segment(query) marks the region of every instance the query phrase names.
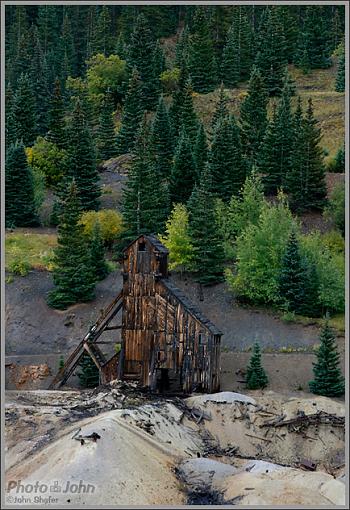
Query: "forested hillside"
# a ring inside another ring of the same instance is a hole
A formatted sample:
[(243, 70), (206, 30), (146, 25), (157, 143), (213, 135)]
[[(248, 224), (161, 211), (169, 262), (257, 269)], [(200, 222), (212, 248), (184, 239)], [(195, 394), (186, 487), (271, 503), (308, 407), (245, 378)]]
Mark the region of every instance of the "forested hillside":
[[(6, 228), (43, 226), (41, 206), (48, 194), (55, 198), (45, 227), (57, 227), (58, 245), (46, 266), (53, 271), (54, 289), (49, 293), (48, 304), (56, 309), (93, 299), (95, 286), (110, 271), (104, 257), (107, 248), (117, 260), (124, 245), (142, 233), (156, 233), (169, 249), (172, 269), (191, 272), (197, 282), (205, 285), (224, 281), (240, 300), (279, 308), (290, 318), (295, 314), (316, 317), (344, 312), (344, 187), (341, 183), (328, 192), (326, 174), (345, 172), (344, 125), (345, 53), (344, 46), (344, 6), (331, 5), (217, 6), (94, 6), (23, 5), (6, 7)], [(101, 209), (103, 161), (123, 161), (128, 154), (128, 176), (123, 187), (121, 209)], [(318, 212), (330, 226), (328, 233), (302, 231), (300, 221), (301, 215)], [(25, 274), (28, 262), (18, 256), (8, 270)]]

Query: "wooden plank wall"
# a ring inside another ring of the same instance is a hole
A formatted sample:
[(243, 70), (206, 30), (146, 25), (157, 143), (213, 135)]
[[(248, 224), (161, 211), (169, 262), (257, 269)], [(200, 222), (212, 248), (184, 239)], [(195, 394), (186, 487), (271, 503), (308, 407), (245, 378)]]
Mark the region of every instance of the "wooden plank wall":
[(219, 387), (219, 363), (220, 335), (214, 335), (196, 318), (192, 315), (164, 284), (161, 278), (157, 277), (160, 271), (159, 265), (165, 263), (160, 256), (155, 254), (152, 244), (145, 239), (145, 251), (138, 251), (138, 241), (129, 246), (124, 262), (122, 337), (124, 347), (124, 363), (123, 368), (124, 376), (136, 376), (146, 386), (155, 387), (156, 368), (171, 369), (180, 375), (184, 392), (190, 392), (199, 384), (204, 391), (216, 391)]

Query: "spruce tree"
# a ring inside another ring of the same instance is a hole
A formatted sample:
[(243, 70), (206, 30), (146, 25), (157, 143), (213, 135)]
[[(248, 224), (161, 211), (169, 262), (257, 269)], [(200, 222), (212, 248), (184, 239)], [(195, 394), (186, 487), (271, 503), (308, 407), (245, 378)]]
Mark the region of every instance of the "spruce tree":
[(208, 24), (207, 10), (205, 6), (196, 6), (193, 22), (193, 27), (191, 31), (189, 57), (189, 70), (193, 83), (194, 91), (202, 93), (206, 93), (214, 90), (217, 82), (215, 57), (213, 43)]
[(186, 65), (182, 65), (180, 68), (179, 78), (178, 80), (177, 87), (172, 96), (172, 103), (169, 111), (173, 128), (174, 136), (177, 137), (180, 131), (181, 115), (181, 110), (183, 106), (185, 89), (186, 85), (188, 81), (188, 69)]
[(114, 131), (113, 112), (113, 102), (111, 94), (109, 90), (108, 90), (103, 100), (100, 113), (99, 121), (99, 125), (97, 135), (97, 143), (98, 155), (101, 160), (107, 160), (117, 155), (116, 139)]
[(205, 285), (215, 283), (222, 281), (223, 277), (224, 254), (220, 235), (216, 219), (215, 206), (215, 198), (211, 190), (211, 178), (208, 164), (201, 176), (199, 184), (196, 184), (188, 202), (189, 220), (189, 231), (191, 242), (193, 249), (193, 270), (198, 282)]
[(154, 87), (156, 91), (158, 97), (162, 89), (162, 85), (160, 80), (160, 76), (166, 68), (165, 55), (161, 44), (157, 41), (154, 48), (153, 55), (153, 61), (154, 83)]
[(208, 160), (208, 147), (206, 135), (203, 123), (200, 123), (197, 134), (196, 142), (194, 148), (193, 153), (196, 169), (197, 176), (200, 176), (204, 170), (205, 167)]
[(246, 163), (243, 157), (238, 127), (233, 116), (228, 116), (218, 121), (215, 127), (209, 158), (210, 164), (210, 170), (212, 181), (212, 191), (227, 202), (234, 195), (238, 194), (245, 180), (247, 171)]
[(222, 82), (221, 84), (219, 94), (219, 98), (214, 111), (211, 122), (211, 128), (212, 132), (213, 132), (217, 123), (217, 122), (222, 120), (229, 115), (228, 106), (228, 98), (225, 92), (224, 87)]
[(188, 80), (184, 89), (183, 96), (183, 102), (181, 107), (179, 116), (180, 122), (179, 126), (180, 130), (184, 129), (193, 147), (195, 142), (197, 134), (198, 126), (198, 120), (197, 115), (194, 109), (193, 100), (193, 93), (192, 84), (191, 80)]
[(323, 17), (322, 16), (322, 9), (318, 6), (307, 6), (304, 17), (304, 21), (300, 39), (299, 40), (299, 59), (303, 58), (310, 69), (321, 68), (326, 68), (331, 65), (330, 52), (328, 46), (328, 39), (329, 35), (327, 26)]
[(145, 16), (140, 14), (135, 23), (128, 50), (127, 61), (130, 69), (137, 68), (142, 82), (142, 95), (145, 109), (151, 110), (157, 105), (158, 92), (155, 86), (154, 53), (155, 44)]
[(261, 363), (261, 353), (259, 343), (254, 343), (253, 353), (246, 371), (246, 380), (247, 388), (253, 390), (267, 387), (268, 382), (268, 378), (264, 369)]
[(103, 5), (98, 16), (94, 33), (93, 48), (93, 54), (101, 53), (107, 56), (111, 53), (112, 49), (111, 21), (110, 11), (110, 7), (106, 5)]
[(93, 227), (92, 235), (90, 243), (91, 266), (93, 270), (96, 280), (103, 280), (107, 276), (109, 271), (108, 266), (105, 260), (105, 250), (101, 234), (101, 230), (99, 221), (96, 221)]
[(36, 130), (37, 134), (43, 136), (46, 134), (48, 126), (48, 101), (50, 93), (50, 87), (48, 81), (48, 70), (45, 56), (43, 53), (39, 39), (37, 30), (33, 30), (33, 41), (34, 47), (33, 52), (33, 56), (29, 73), (32, 90), (35, 101), (36, 123)]
[(98, 386), (100, 381), (100, 376), (99, 371), (97, 367), (92, 359), (88, 353), (85, 353), (80, 362), (78, 366), (80, 370), (78, 373), (79, 382), (82, 388), (94, 388)]
[(13, 90), (10, 83), (9, 83), (6, 89), (5, 98), (5, 144), (6, 148), (12, 144), (16, 142), (16, 135), (17, 137), (16, 129), (14, 113), (14, 95)]
[(75, 179), (78, 196), (83, 210), (97, 210), (99, 203), (99, 198), (101, 193), (99, 185), (99, 176), (97, 171), (96, 158), (96, 153), (90, 132), (86, 124), (85, 118), (80, 103), (78, 98), (73, 113), (69, 136), (69, 162), (68, 166), (69, 172), (69, 176)]
[(126, 227), (125, 236), (125, 241), (130, 241), (141, 234), (154, 234), (161, 233), (164, 229), (165, 223), (169, 210), (169, 204), (168, 193), (166, 185), (159, 180), (159, 176), (156, 172), (152, 156), (149, 150), (150, 140), (146, 118), (144, 118), (138, 131), (135, 145), (132, 153), (133, 157), (128, 179), (123, 190), (122, 205), (123, 216)]
[(138, 72), (135, 67), (129, 82), (128, 88), (123, 107), (123, 111), (121, 119), (121, 126), (117, 136), (116, 145), (117, 143), (117, 154), (124, 154), (132, 151), (135, 143), (136, 135), (143, 115), (142, 84)]
[(279, 293), (282, 301), (289, 311), (308, 316), (318, 316), (320, 309), (318, 295), (318, 280), (314, 270), (311, 265), (301, 254), (298, 240), (294, 232), (292, 232), (289, 239), (282, 262), (281, 271), (279, 279)]
[(66, 197), (60, 208), (61, 214), (60, 214), (58, 230), (58, 245), (54, 252), (54, 260), (53, 281), (55, 286), (53, 290), (49, 293), (47, 302), (51, 307), (59, 309), (65, 309), (69, 306), (76, 303), (89, 301), (94, 298), (95, 279), (94, 270), (91, 263), (89, 248), (83, 234), (83, 227), (79, 223), (81, 213), (81, 209), (77, 187), (74, 180), (68, 186)]
[(5, 222), (7, 227), (20, 227), (37, 226), (39, 223), (34, 198), (34, 188), (32, 172), (28, 164), (23, 144), (15, 142), (7, 149), (5, 165)]
[(267, 115), (267, 106), (268, 98), (263, 80), (260, 72), (254, 65), (251, 75), (248, 87), (248, 93), (241, 105), (240, 110), (240, 122), (242, 137), (242, 144), (244, 152), (252, 165), (256, 166), (259, 154), (259, 149), (263, 140), (268, 122)]
[(67, 148), (67, 134), (65, 120), (65, 115), (64, 102), (61, 93), (61, 87), (59, 79), (56, 79), (55, 84), (54, 91), (50, 102), (48, 116), (48, 132), (46, 137), (48, 141), (52, 142), (56, 145), (61, 149)]
[(70, 76), (76, 76), (77, 67), (77, 63), (75, 47), (73, 33), (72, 34), (71, 18), (67, 12), (66, 12), (64, 16), (61, 30), (60, 41), (60, 47), (61, 59), (64, 63), (61, 76), (64, 81)]
[(231, 26), (228, 32), (227, 37), (226, 43), (223, 50), (221, 69), (221, 77), (223, 82), (227, 88), (232, 88), (236, 87), (240, 78), (240, 64), (239, 53), (238, 49), (236, 45), (236, 36), (234, 26)]
[(330, 397), (337, 397), (342, 396), (345, 392), (345, 383), (340, 368), (340, 357), (338, 352), (334, 333), (329, 324), (328, 317), (320, 333), (320, 346), (317, 352), (317, 362), (313, 364), (314, 379), (309, 383), (310, 391), (315, 394)]
[(174, 150), (173, 134), (167, 108), (163, 96), (161, 96), (158, 105), (152, 126), (151, 139), (151, 149), (154, 154), (156, 172), (158, 173), (160, 179), (168, 179), (170, 175)]
[(191, 194), (196, 181), (198, 180), (197, 169), (192, 150), (190, 141), (184, 128), (178, 140), (178, 142), (175, 151), (173, 167), (170, 177), (169, 189), (171, 201), (173, 203), (183, 203), (187, 201)]
[(176, 44), (175, 53), (175, 67), (181, 68), (188, 65), (189, 57), (189, 50), (190, 42), (189, 35), (190, 37), (188, 26), (185, 26), (181, 32)]
[(335, 90), (338, 92), (344, 92), (345, 90), (345, 51), (344, 49), (339, 57), (338, 67), (335, 86)]
[(256, 58), (256, 64), (262, 75), (268, 91), (270, 95), (279, 95), (283, 85), (283, 78), (287, 61), (286, 56), (286, 47), (283, 29), (278, 11), (275, 6), (270, 6), (266, 8), (268, 11), (266, 22), (266, 26), (260, 31), (259, 35), (258, 50)]
[(291, 111), (291, 93), (289, 81), (285, 78), (282, 94), (276, 110), (270, 122), (262, 143), (261, 148), (259, 162), (259, 168), (264, 177), (263, 182), (267, 193), (276, 193), (278, 188), (286, 184), (287, 176), (291, 169), (292, 165), (292, 157), (294, 133), (293, 118)]
[(29, 146), (33, 144), (37, 135), (36, 120), (36, 111), (35, 100), (29, 78), (28, 74), (21, 74), (15, 94), (14, 100), (13, 111), (16, 134), (16, 139), (22, 140), (25, 146)]
[(305, 117), (303, 123), (304, 159), (304, 169), (306, 185), (304, 195), (304, 202), (307, 208), (322, 210), (326, 202), (327, 192), (325, 177), (325, 168), (323, 158), (323, 152), (320, 145), (321, 135), (321, 131), (314, 116), (312, 101), (310, 97), (309, 99)]
[(273, 104), (272, 116), (269, 122), (262, 142), (259, 151), (259, 158), (258, 165), (259, 171), (262, 175), (263, 179), (264, 189), (267, 194), (276, 193), (281, 183), (280, 167), (278, 163), (278, 138), (279, 134), (276, 119), (276, 105)]

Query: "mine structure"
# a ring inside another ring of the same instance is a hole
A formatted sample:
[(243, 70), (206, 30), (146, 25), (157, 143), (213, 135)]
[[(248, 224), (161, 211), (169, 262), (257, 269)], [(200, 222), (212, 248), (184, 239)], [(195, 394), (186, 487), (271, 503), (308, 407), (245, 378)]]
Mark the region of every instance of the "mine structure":
[[(100, 382), (104, 384), (114, 379), (137, 380), (141, 386), (153, 391), (167, 391), (187, 394), (195, 391), (214, 392), (220, 389), (220, 346), (222, 334), (189, 300), (168, 278), (168, 250), (154, 235), (141, 235), (123, 250), (123, 288), (112, 302), (103, 310), (99, 318), (67, 359), (50, 385), (50, 389), (56, 389), (66, 383), (86, 354), (92, 358), (100, 373)], [(120, 330), (120, 351), (107, 360), (99, 346), (100, 338), (104, 331)], [(121, 324), (113, 324), (120, 311), (122, 316)]]

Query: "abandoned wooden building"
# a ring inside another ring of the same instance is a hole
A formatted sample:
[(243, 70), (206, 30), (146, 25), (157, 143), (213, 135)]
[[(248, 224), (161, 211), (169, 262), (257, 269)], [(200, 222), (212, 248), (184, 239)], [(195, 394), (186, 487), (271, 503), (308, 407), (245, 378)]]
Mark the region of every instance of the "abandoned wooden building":
[[(115, 379), (136, 380), (143, 386), (155, 391), (162, 389), (188, 393), (195, 391), (215, 392), (220, 388), (220, 345), (222, 333), (208, 320), (168, 278), (168, 251), (155, 236), (142, 235), (125, 248), (123, 255), (123, 288), (110, 305), (102, 312), (101, 316), (67, 360), (51, 384), (52, 389), (65, 383), (78, 365), (83, 355), (87, 352), (91, 357), (99, 369), (102, 383)], [(119, 353), (106, 360), (97, 344), (102, 332), (121, 328), (120, 349)], [(121, 325), (110, 325), (120, 310), (122, 315)]]

